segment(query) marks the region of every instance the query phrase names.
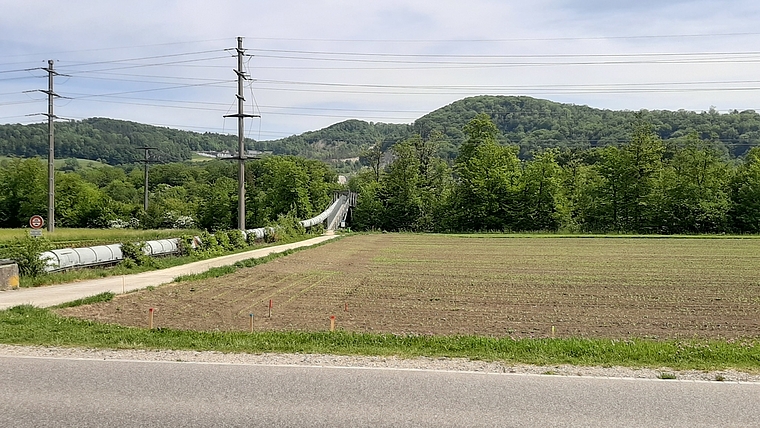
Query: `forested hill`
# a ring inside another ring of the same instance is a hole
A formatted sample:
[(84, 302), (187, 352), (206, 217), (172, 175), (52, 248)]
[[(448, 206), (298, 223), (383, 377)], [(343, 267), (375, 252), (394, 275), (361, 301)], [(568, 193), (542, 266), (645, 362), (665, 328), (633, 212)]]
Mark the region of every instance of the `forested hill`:
[(712, 109), (708, 112), (698, 113), (683, 110), (675, 111), (617, 111), (596, 109), (590, 107), (559, 103), (527, 97), (489, 96), (481, 96), (464, 99), (430, 113), (415, 122), (414, 129), (424, 137), (436, 130), (443, 133), (454, 147), (459, 147), (464, 138), (462, 127), (479, 113), (488, 113), (501, 133), (501, 142), (505, 144), (518, 145), (522, 157), (538, 149), (548, 147), (568, 147), (587, 148), (608, 145), (618, 145), (630, 141), (635, 122), (642, 120), (651, 124), (656, 134), (665, 141), (682, 138), (695, 131), (701, 139), (709, 141), (734, 156), (740, 156), (753, 146), (760, 144), (760, 114), (750, 111), (721, 114)]
[(339, 159), (359, 156), (361, 149), (380, 142), (384, 150), (396, 142), (418, 133), (427, 139), (435, 130), (445, 135), (445, 142), (440, 145), (443, 158), (454, 159), (464, 138), (463, 126), (480, 113), (487, 113), (498, 127), (502, 144), (519, 145), (521, 157), (526, 157), (538, 149), (549, 147), (585, 148), (628, 143), (637, 120), (649, 121), (655, 132), (665, 141), (675, 141), (695, 131), (701, 139), (712, 142), (722, 151), (733, 156), (742, 156), (750, 147), (760, 144), (760, 114), (750, 111), (721, 114), (713, 110), (702, 113), (686, 111), (614, 111), (561, 103), (527, 97), (499, 96), (479, 96), (460, 100), (423, 116), (412, 125), (394, 125), (350, 120), (336, 124), (324, 129), (279, 140), (255, 143), (256, 148), (280, 154), (292, 154), (323, 159)]
[[(364, 149), (379, 143), (384, 149), (417, 133), (428, 139), (436, 131), (443, 134), (445, 141), (439, 145), (443, 158), (454, 159), (464, 138), (462, 131), (465, 124), (480, 113), (488, 113), (500, 131), (500, 143), (520, 146), (520, 156), (524, 158), (539, 149), (547, 147), (587, 148), (629, 142), (634, 123), (641, 119), (649, 123), (664, 141), (676, 141), (693, 132), (725, 153), (735, 157), (743, 155), (751, 146), (760, 145), (760, 114), (750, 111), (721, 114), (713, 110), (702, 113), (683, 111), (614, 111), (561, 103), (527, 97), (497, 96), (478, 96), (461, 100), (427, 114), (410, 125), (400, 124), (370, 123), (358, 120), (346, 120), (323, 129), (272, 141), (247, 141), (247, 147), (279, 154), (287, 154), (325, 160), (357, 158)], [(183, 131), (111, 119), (93, 118), (82, 121), (56, 124), (56, 157), (63, 158), (73, 157), (103, 161), (112, 164), (130, 163), (143, 157), (138, 147), (148, 146), (159, 148), (156, 152), (162, 161), (188, 160), (193, 152), (204, 150), (236, 150), (238, 140), (234, 136)], [(27, 157), (47, 155), (48, 140), (46, 124), (29, 125), (0, 125), (0, 154)]]
[(278, 140), (268, 141), (259, 141), (254, 143), (254, 148), (261, 151), (270, 151), (275, 154), (294, 155), (325, 160), (334, 159), (343, 159), (359, 157), (361, 150), (379, 143), (385, 148), (410, 137), (413, 131), (411, 125), (397, 124), (373, 123), (359, 120), (347, 120), (317, 131), (312, 131)]
[[(157, 149), (153, 154), (162, 162), (189, 160), (195, 151), (212, 150), (237, 150), (237, 137), (219, 134), (190, 132), (126, 121), (102, 118), (91, 118), (80, 121), (55, 123), (56, 158), (75, 158), (99, 160), (112, 165), (131, 163), (143, 158), (144, 154), (138, 147), (153, 147)], [(33, 124), (29, 125), (0, 125), (0, 155), (24, 157), (47, 156), (48, 150), (48, 135), (47, 124)]]

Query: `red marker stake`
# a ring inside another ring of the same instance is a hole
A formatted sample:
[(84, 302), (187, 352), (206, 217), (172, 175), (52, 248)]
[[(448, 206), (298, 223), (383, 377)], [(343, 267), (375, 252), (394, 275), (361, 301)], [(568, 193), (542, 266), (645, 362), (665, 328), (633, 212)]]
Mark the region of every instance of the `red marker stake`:
[(271, 318), (271, 311), (273, 306), (273, 302), (272, 299), (270, 299), (269, 304), (269, 318)]
[(335, 316), (330, 316), (330, 331), (334, 331), (335, 329)]
[(348, 305), (349, 304), (345, 303), (344, 311), (347, 312), (348, 312)]
[(153, 324), (154, 308), (150, 308), (149, 311), (149, 329), (153, 330)]

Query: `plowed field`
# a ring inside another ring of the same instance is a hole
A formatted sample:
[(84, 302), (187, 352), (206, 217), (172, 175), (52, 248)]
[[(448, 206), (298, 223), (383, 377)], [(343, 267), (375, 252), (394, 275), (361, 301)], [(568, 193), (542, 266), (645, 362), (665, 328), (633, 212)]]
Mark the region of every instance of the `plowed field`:
[[(170, 284), (154, 289), (115, 297), (111, 302), (59, 310), (60, 314), (133, 326), (147, 327), (149, 307), (155, 308), (154, 323), (159, 327), (205, 330), (249, 330), (249, 314), (254, 313), (255, 330), (327, 330), (330, 316), (335, 315), (337, 328), (351, 331), (426, 334), (474, 334), (491, 336), (550, 337), (553, 325), (555, 337), (642, 338), (731, 338), (760, 336), (760, 239), (743, 239), (492, 237), (464, 237), (433, 235), (379, 234), (353, 236), (216, 279)], [(273, 304), (271, 319), (267, 313), (270, 299)]]

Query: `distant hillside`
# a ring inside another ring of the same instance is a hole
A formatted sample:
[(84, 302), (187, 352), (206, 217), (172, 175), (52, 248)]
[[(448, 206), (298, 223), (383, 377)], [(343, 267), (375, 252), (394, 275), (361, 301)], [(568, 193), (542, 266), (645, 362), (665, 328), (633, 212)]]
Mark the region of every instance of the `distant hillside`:
[(522, 157), (540, 148), (553, 147), (586, 148), (628, 142), (634, 125), (638, 118), (651, 124), (655, 132), (664, 140), (676, 140), (695, 131), (701, 139), (711, 141), (733, 156), (740, 156), (753, 146), (760, 144), (760, 115), (753, 111), (733, 112), (721, 115), (714, 111), (699, 113), (684, 111), (617, 111), (596, 109), (590, 107), (559, 103), (527, 97), (493, 96), (480, 96), (461, 100), (430, 113), (417, 120), (414, 125), (415, 132), (425, 136), (436, 130), (445, 134), (453, 147), (459, 147), (464, 138), (462, 127), (479, 113), (488, 113), (502, 134), (502, 142), (506, 144), (519, 145)]
[(263, 151), (271, 151), (275, 154), (294, 155), (325, 160), (351, 158), (358, 157), (360, 150), (379, 143), (387, 147), (412, 135), (412, 127), (408, 125), (377, 123), (370, 123), (358, 120), (348, 120), (330, 126), (321, 130), (308, 132), (278, 140), (254, 142), (254, 148)]
[[(237, 148), (237, 137), (210, 133), (197, 133), (118, 120), (102, 118), (91, 118), (80, 121), (55, 123), (56, 158), (76, 158), (102, 161), (112, 165), (130, 163), (143, 158), (144, 154), (138, 147), (153, 147), (158, 148), (151, 154), (162, 161), (171, 162), (187, 160), (191, 159), (193, 152), (205, 150), (228, 150)], [(30, 125), (0, 125), (0, 155), (7, 156), (30, 157), (38, 156), (46, 157), (48, 152), (48, 132), (46, 124), (34, 124)]]
[(501, 143), (520, 146), (520, 156), (526, 157), (536, 150), (549, 147), (585, 148), (629, 142), (633, 124), (639, 119), (649, 122), (664, 141), (675, 141), (695, 131), (703, 140), (707, 140), (731, 156), (741, 156), (754, 145), (760, 145), (760, 114), (748, 111), (719, 114), (714, 111), (699, 113), (684, 111), (614, 111), (561, 103), (527, 97), (499, 96), (479, 96), (463, 99), (434, 111), (418, 119), (411, 125), (397, 125), (348, 120), (320, 130), (278, 140), (254, 143), (259, 150), (271, 150), (275, 153), (292, 154), (322, 159), (338, 159), (358, 156), (362, 148), (380, 142), (384, 149), (397, 142), (417, 133), (427, 138), (434, 130), (443, 133), (448, 141), (441, 149), (441, 156), (454, 158), (464, 138), (462, 127), (479, 113), (488, 113), (501, 132)]
[[(400, 124), (370, 123), (358, 120), (346, 120), (323, 129), (272, 141), (247, 141), (247, 148), (324, 160), (350, 159), (358, 157), (362, 150), (378, 143), (385, 149), (415, 133), (427, 138), (434, 130), (443, 133), (447, 141), (441, 148), (441, 156), (454, 159), (463, 140), (462, 127), (480, 112), (489, 114), (501, 132), (501, 143), (519, 145), (521, 157), (528, 157), (534, 150), (549, 147), (585, 148), (628, 142), (634, 123), (640, 119), (649, 122), (664, 141), (676, 141), (694, 131), (730, 156), (742, 156), (751, 146), (760, 145), (760, 114), (750, 111), (721, 114), (714, 111), (699, 113), (684, 111), (614, 111), (561, 103), (527, 97), (499, 96), (478, 96), (461, 100), (427, 114), (410, 125)], [(156, 154), (164, 161), (189, 160), (195, 151), (214, 150), (236, 150), (238, 140), (233, 136), (183, 131), (111, 119), (94, 118), (76, 122), (56, 124), (56, 157), (98, 160), (112, 164), (130, 163), (142, 158), (142, 152), (135, 148), (147, 145), (158, 148)], [(47, 129), (45, 124), (29, 125), (0, 125), (0, 155), (47, 156)]]

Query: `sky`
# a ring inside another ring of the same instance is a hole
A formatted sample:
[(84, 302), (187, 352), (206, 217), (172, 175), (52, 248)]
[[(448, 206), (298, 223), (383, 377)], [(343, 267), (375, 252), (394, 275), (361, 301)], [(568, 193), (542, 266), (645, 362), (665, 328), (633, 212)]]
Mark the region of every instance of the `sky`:
[(703, 1), (667, 0), (616, 1), (612, 0), (462, 0), (264, 1), (253, 0), (179, 1), (0, 0), (0, 124), (45, 122), (48, 80), (44, 67), (53, 59), (55, 72), (55, 115), (64, 120), (106, 117), (201, 132), (237, 133), (237, 119), (222, 117), (237, 112), (236, 37), (245, 38), (245, 113), (260, 115), (245, 122), (246, 138), (270, 140), (319, 129), (349, 119), (391, 123), (409, 123), (429, 112), (466, 97), (480, 95), (521, 95), (612, 110), (760, 110), (760, 2), (747, 0)]

